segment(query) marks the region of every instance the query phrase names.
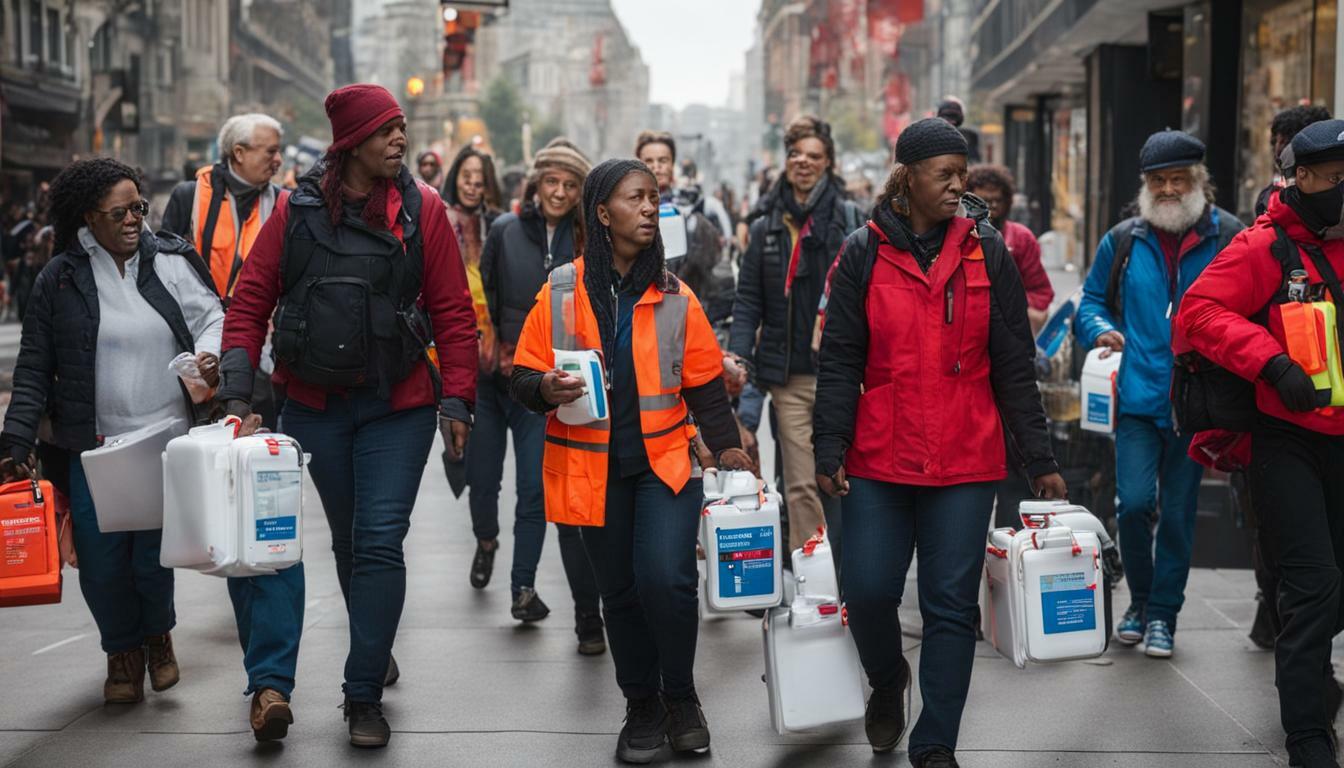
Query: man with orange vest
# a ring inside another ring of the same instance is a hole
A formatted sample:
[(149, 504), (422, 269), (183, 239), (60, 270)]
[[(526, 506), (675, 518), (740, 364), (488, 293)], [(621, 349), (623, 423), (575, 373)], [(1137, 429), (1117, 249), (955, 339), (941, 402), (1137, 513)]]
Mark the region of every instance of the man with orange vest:
[[(282, 127), (278, 121), (265, 114), (251, 113), (232, 116), (222, 125), (218, 138), (219, 162), (198, 170), (195, 180), (182, 182), (173, 191), (164, 212), (162, 228), (180, 236), (192, 243), (202, 258), (195, 267), (224, 301), (227, 307), (243, 265), (265, 222), (289, 194), (271, 181), (282, 164)], [(269, 354), (262, 354), (252, 402), (254, 411), (262, 415), (267, 427), (274, 429), (276, 408), (269, 378), (272, 372)]]
[[(627, 763), (648, 763), (669, 740), (674, 751), (705, 752), (711, 739), (692, 678), (698, 622), (695, 547), (703, 485), (692, 474), (690, 444), (697, 431), (687, 418), (693, 412), (707, 445), (722, 467), (755, 469), (742, 448), (723, 377), (723, 355), (702, 307), (692, 291), (666, 270), (658, 223), (659, 188), (650, 169), (636, 160), (609, 160), (590, 171), (583, 188), (586, 242), (582, 258), (553, 269), (524, 325), (516, 350), (509, 390), (515, 399), (535, 412), (548, 413), (542, 473), (547, 521), (579, 526), (600, 589), (618, 683), (627, 699), (627, 718), (618, 738), (617, 758)], [(584, 392), (584, 380), (557, 369), (556, 350), (601, 351), (606, 377), (605, 391)], [(568, 424), (554, 411), (585, 396), (611, 401), (600, 419), (584, 424)]]

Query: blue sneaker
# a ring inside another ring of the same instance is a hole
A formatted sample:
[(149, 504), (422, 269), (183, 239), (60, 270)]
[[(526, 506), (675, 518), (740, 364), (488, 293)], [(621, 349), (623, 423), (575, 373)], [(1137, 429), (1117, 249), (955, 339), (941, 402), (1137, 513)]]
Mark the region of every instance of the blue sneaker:
[(1174, 645), (1174, 636), (1167, 622), (1162, 620), (1153, 620), (1148, 623), (1144, 638), (1144, 651), (1147, 656), (1157, 658), (1168, 658), (1173, 655)]
[(1141, 609), (1132, 605), (1125, 613), (1121, 620), (1116, 626), (1114, 632), (1116, 639), (1124, 645), (1132, 646), (1143, 640), (1144, 628)]

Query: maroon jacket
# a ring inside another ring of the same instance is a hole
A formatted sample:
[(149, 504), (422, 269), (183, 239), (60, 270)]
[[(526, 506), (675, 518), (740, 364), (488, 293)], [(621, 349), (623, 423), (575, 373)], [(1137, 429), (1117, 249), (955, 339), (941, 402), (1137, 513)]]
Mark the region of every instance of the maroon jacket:
[(1026, 291), (1029, 307), (1038, 310), (1048, 310), (1054, 297), (1054, 292), (1048, 276), (1041, 262), (1040, 247), (1035, 235), (1026, 227), (1013, 221), (1005, 221), (1001, 234), (1021, 276)]
[[(430, 317), (443, 385), (442, 398), (458, 398), (470, 407), (475, 401), (477, 362), (477, 337), (476, 320), (463, 262), (455, 236), (449, 226), (444, 204), (436, 191), (424, 183), (416, 182), (422, 197), (419, 227), (423, 237), (424, 279), (420, 303)], [(244, 348), (255, 370), (267, 336), (270, 319), (281, 293), (280, 264), (289, 212), (288, 202), (278, 207), (264, 225), (242, 269), (224, 324), (222, 349)], [(393, 387), (390, 399), (394, 411), (436, 404), (432, 381), (421, 363), (409, 376)], [(287, 397), (313, 409), (324, 410), (330, 390), (290, 376), (279, 363), (272, 380), (285, 388)], [(401, 196), (394, 184), (389, 191), (389, 208), (394, 214), (401, 208)]]

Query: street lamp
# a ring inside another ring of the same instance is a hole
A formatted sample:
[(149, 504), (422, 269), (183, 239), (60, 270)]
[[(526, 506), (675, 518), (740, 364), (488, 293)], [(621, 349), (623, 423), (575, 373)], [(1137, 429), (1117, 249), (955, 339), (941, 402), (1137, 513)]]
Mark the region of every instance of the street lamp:
[(406, 87), (407, 95), (412, 98), (417, 98), (425, 91), (425, 83), (423, 79), (417, 76), (412, 76), (407, 80)]

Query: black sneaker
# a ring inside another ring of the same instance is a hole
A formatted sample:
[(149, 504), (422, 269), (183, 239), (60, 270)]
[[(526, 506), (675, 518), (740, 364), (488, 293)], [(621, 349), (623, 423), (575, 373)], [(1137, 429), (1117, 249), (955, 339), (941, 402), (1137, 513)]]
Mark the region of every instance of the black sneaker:
[(592, 656), (604, 654), (607, 647), (604, 631), (604, 626), (601, 616), (597, 614), (576, 615), (576, 633), (578, 637), (578, 654)]
[(1290, 746), (1288, 750), (1290, 762), (1289, 766), (1304, 768), (1340, 768), (1330, 741), (1324, 737), (1318, 737), (1309, 739)]
[(483, 542), (478, 540), (476, 551), (471, 564), (470, 577), (471, 586), (477, 589), (484, 589), (488, 584), (492, 575), (495, 556), (498, 550), (498, 540), (496, 539), (490, 549), (486, 549)]
[(912, 768), (960, 768), (953, 752), (943, 747), (936, 747), (912, 760)]
[(668, 722), (668, 714), (659, 695), (654, 695), (640, 699), (628, 699), (625, 723), (618, 737), (617, 758), (622, 762), (636, 764), (647, 764), (655, 759), (667, 740)]
[(886, 753), (892, 751), (904, 736), (907, 725), (907, 716), (910, 708), (911, 682), (911, 674), (908, 662), (902, 657), (901, 683), (899, 687), (894, 689), (874, 689), (868, 701), (865, 716), (865, 731), (874, 753)]
[(668, 735), (673, 750), (677, 752), (690, 752), (701, 754), (708, 752), (710, 747), (710, 734), (702, 708), (697, 695), (693, 693), (689, 696), (681, 699), (667, 699), (666, 704), (670, 720)]
[(363, 748), (378, 748), (387, 746), (390, 739), (390, 726), (383, 715), (381, 703), (360, 702), (347, 699), (343, 705), (344, 717), (348, 722), (351, 746)]
[(399, 668), (394, 656), (389, 655), (389, 664), (383, 684), (385, 688), (394, 686), (398, 682), (400, 675)]
[(543, 620), (549, 615), (549, 609), (532, 587), (522, 587), (514, 599), (511, 610), (513, 618), (528, 623)]

